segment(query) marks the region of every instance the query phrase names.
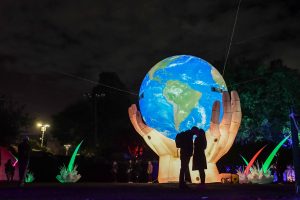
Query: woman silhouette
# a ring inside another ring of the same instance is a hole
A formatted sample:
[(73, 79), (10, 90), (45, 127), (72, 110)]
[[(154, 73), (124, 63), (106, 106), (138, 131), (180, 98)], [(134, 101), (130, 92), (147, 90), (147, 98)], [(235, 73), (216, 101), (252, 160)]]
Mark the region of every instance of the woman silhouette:
[(205, 154), (205, 150), (207, 146), (206, 136), (205, 135), (205, 131), (202, 129), (197, 128), (199, 127), (193, 127), (192, 129), (193, 133), (198, 137), (195, 138), (194, 145), (193, 163), (192, 170), (199, 170), (200, 180), (200, 184), (203, 185), (205, 184), (205, 171), (203, 170), (207, 169), (207, 163)]

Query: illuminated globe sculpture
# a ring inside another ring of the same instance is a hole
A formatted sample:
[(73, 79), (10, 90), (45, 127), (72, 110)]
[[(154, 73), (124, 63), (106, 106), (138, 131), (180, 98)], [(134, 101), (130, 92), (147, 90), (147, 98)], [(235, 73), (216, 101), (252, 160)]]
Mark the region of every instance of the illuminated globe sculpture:
[(167, 58), (156, 64), (147, 74), (142, 83), (139, 94), (139, 105), (142, 116), (147, 125), (155, 129), (170, 139), (174, 139), (177, 133), (190, 129), (194, 126), (202, 128), (206, 131), (209, 128), (213, 103), (216, 101), (222, 101), (222, 91), (227, 91), (226, 85), (220, 73), (209, 63), (197, 57), (186, 55), (180, 55)]
[[(219, 159), (226, 154), (231, 147), (233, 143), (239, 128), (241, 120), (241, 112), (239, 96), (236, 91), (227, 92), (227, 88), (225, 82), (219, 72), (211, 65), (207, 62), (197, 57), (186, 55), (180, 55), (167, 58), (159, 62), (148, 72), (141, 85), (139, 96), (139, 102), (140, 112), (133, 103), (128, 109), (129, 118), (136, 131), (144, 140), (147, 144), (159, 157), (159, 162), (158, 181), (161, 183), (174, 182), (178, 182), (179, 178), (180, 164), (180, 151), (176, 147), (174, 139), (177, 133), (190, 129), (194, 126), (202, 128), (206, 131), (207, 146), (205, 153), (207, 159), (206, 182), (220, 182), (222, 176), (219, 172), (216, 164)], [(199, 175), (198, 171), (192, 171), (192, 161), (189, 165), (192, 183), (199, 183)]]

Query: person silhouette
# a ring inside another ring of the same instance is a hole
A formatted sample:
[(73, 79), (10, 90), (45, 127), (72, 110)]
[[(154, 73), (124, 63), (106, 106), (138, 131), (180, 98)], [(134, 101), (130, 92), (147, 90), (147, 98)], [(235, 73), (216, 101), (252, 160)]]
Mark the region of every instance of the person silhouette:
[(133, 163), (131, 159), (128, 161), (126, 172), (127, 176), (127, 179), (128, 183), (133, 183), (132, 180), (133, 167)]
[(31, 147), (29, 143), (29, 137), (27, 136), (25, 136), (22, 142), (18, 145), (19, 163), (19, 178), (20, 186), (24, 186), (25, 179), (27, 171), (29, 164), (30, 155), (31, 151)]
[(141, 160), (137, 159), (136, 159), (133, 167), (134, 175), (135, 176), (134, 179), (135, 182), (138, 183), (140, 182), (140, 176), (142, 171)]
[(7, 177), (7, 181), (9, 182), (13, 181), (14, 174), (15, 168), (12, 163), (11, 159), (8, 159), (6, 163), (5, 164), (5, 172)]
[(194, 151), (192, 165), (192, 170), (197, 170), (199, 171), (200, 179), (200, 184), (203, 185), (205, 184), (205, 169), (207, 169), (207, 163), (205, 154), (205, 150), (207, 146), (207, 142), (204, 130), (197, 127), (193, 127), (192, 130), (192, 131), (196, 136), (196, 137), (194, 141)]
[(111, 172), (113, 177), (113, 181), (116, 182), (118, 182), (118, 165), (117, 161), (113, 161), (112, 166)]
[(153, 166), (151, 161), (148, 161), (147, 169), (148, 183), (152, 183), (152, 176), (153, 170)]
[(190, 160), (191, 157), (193, 153), (193, 132), (190, 130), (186, 130), (188, 131), (183, 132), (182, 142), (180, 149), (180, 155), (181, 165), (179, 177), (179, 188), (184, 189), (188, 188), (187, 184), (186, 186), (186, 181), (188, 178), (189, 174), (188, 167)]

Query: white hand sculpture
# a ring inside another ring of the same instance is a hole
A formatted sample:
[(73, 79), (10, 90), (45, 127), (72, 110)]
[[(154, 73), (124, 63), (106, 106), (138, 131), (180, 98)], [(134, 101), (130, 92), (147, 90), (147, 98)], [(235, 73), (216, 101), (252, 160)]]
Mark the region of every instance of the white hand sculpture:
[[(224, 155), (228, 152), (232, 145), (237, 134), (240, 124), (242, 116), (239, 97), (236, 91), (231, 91), (231, 101), (228, 92), (223, 92), (223, 102), (224, 114), (221, 123), (219, 123), (220, 105), (219, 101), (214, 102), (210, 127), (206, 133), (207, 143), (206, 156), (207, 160), (206, 181), (207, 183), (212, 182), (220, 182), (221, 176), (220, 178), (219, 172), (216, 166), (216, 162)], [(173, 182), (178, 182), (179, 178), (180, 163), (179, 154), (179, 149), (176, 148), (175, 141), (168, 138), (154, 129), (149, 127), (144, 123), (138, 110), (134, 103), (128, 110), (130, 119), (135, 129), (144, 139), (149, 146), (159, 157), (159, 167), (158, 180), (160, 183)], [(190, 168), (191, 178), (193, 183), (199, 182), (199, 176), (198, 171), (191, 171), (191, 161), (190, 164)]]

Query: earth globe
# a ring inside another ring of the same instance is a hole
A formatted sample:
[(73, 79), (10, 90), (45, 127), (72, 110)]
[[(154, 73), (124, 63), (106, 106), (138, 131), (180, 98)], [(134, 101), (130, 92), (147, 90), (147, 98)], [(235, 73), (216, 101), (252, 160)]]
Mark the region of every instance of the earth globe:
[[(174, 140), (177, 133), (190, 129), (194, 126), (207, 130), (210, 125), (213, 104), (216, 100), (222, 102), (222, 92), (227, 90), (226, 84), (221, 74), (208, 62), (198, 57), (187, 55), (178, 55), (164, 59), (151, 68), (144, 78), (139, 91), (139, 106), (141, 113), (143, 119), (148, 126), (155, 129), (167, 137)], [(223, 110), (221, 109), (220, 119), (222, 116)]]

